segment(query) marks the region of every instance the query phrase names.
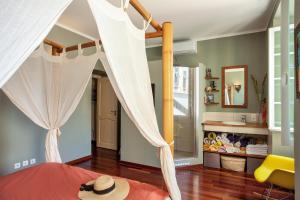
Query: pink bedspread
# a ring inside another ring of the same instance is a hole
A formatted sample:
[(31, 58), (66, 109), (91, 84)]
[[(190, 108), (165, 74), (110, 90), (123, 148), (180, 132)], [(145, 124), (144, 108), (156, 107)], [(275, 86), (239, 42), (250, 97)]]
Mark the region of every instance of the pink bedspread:
[[(3, 200), (69, 200), (78, 199), (77, 195), (80, 185), (101, 175), (97, 173), (80, 168), (63, 164), (51, 163), (42, 164), (5, 176), (0, 178), (0, 199)], [(132, 180), (128, 180), (130, 187), (130, 192), (126, 199), (131, 200), (160, 200), (165, 199), (169, 195), (164, 191), (153, 186)]]

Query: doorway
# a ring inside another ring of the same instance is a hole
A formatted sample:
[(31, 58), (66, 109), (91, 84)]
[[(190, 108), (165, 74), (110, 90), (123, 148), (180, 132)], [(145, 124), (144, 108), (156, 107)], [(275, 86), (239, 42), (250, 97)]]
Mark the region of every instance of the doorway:
[(194, 69), (189, 67), (179, 66), (174, 66), (174, 89), (173, 87), (174, 95), (174, 146), (175, 144), (174, 152), (174, 156), (175, 160), (179, 159), (190, 158), (194, 157), (196, 152), (196, 135), (195, 110), (196, 112), (195, 103), (195, 90), (194, 85), (195, 78), (194, 73)]
[(120, 146), (120, 127), (119, 129), (120, 121), (120, 106), (118, 100), (111, 84), (105, 72), (97, 70), (94, 70), (92, 80), (92, 116), (92, 123), (91, 121), (92, 129), (92, 143), (94, 148), (100, 148), (107, 149), (115, 151), (119, 154)]

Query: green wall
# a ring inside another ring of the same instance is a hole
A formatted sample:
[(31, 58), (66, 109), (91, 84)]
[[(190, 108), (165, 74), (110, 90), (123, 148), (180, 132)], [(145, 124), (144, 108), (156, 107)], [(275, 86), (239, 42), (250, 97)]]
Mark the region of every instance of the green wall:
[[(198, 42), (198, 53), (195, 55), (186, 55), (176, 56), (174, 60), (174, 64), (192, 67), (196, 67), (201, 63), (212, 68), (213, 75), (220, 76), (222, 66), (226, 66), (242, 64), (248, 64), (249, 68), (249, 74), (254, 74), (261, 82), (267, 69), (267, 36), (266, 32), (260, 32), (251, 34), (201, 41)], [(121, 123), (121, 160), (153, 166), (160, 166), (159, 160), (157, 156), (156, 148), (150, 145), (141, 135), (126, 115), (126, 113), (122, 110)], [(156, 84), (155, 108), (159, 126), (161, 129), (162, 119), (162, 78), (161, 47), (147, 48), (147, 55), (151, 80), (151, 82)], [(249, 80), (249, 105), (248, 109), (237, 109), (238, 112), (258, 112), (258, 106), (256, 103), (252, 84)], [(229, 112), (236, 111), (233, 109), (222, 109), (220, 105), (219, 106), (207, 107), (205, 111)], [(202, 103), (199, 107), (203, 108)], [(220, 87), (220, 80), (218, 85)]]
[[(14, 163), (33, 158), (37, 158), (37, 163), (44, 162), (44, 148), (45, 138), (47, 131), (41, 128), (36, 125), (12, 104), (2, 91), (0, 89), (0, 171), (0, 175), (2, 175), (13, 172)], [(91, 154), (91, 91), (91, 83), (89, 83), (85, 92), (76, 110), (69, 120), (62, 128), (62, 134), (59, 139), (59, 148), (63, 162), (65, 162), (89, 155)], [(87, 39), (58, 27), (55, 27), (49, 34), (48, 38), (66, 46), (77, 44), (87, 41)]]
[[(222, 66), (231, 66), (244, 64), (248, 65), (248, 71), (249, 77), (252, 73), (257, 78), (260, 83), (262, 82), (264, 75), (267, 71), (268, 58), (267, 49), (267, 32), (260, 32), (256, 33), (242, 35), (222, 38), (214, 39), (203, 41), (198, 41), (198, 52), (194, 55), (179, 55), (174, 57), (174, 64), (192, 67), (198, 66), (199, 63), (202, 63), (206, 66), (212, 69), (212, 74), (215, 76), (221, 77), (221, 70)], [(259, 110), (258, 105), (255, 99), (255, 94), (250, 77), (248, 80), (248, 96), (249, 96), (247, 109), (222, 109), (221, 104), (214, 106), (207, 106), (207, 112), (258, 112)], [(147, 49), (148, 60), (161, 60), (161, 47), (156, 47)], [(221, 91), (215, 95), (215, 100), (221, 102)], [(218, 88), (221, 89), (221, 79), (216, 82)]]
[[(139, 132), (138, 130), (128, 117), (124, 110), (122, 110), (121, 117), (121, 160), (124, 161), (136, 163), (158, 167), (160, 166), (160, 161), (159, 161), (157, 148), (153, 147)], [(155, 84), (155, 110), (160, 131), (162, 130), (162, 77), (161, 68), (162, 64), (161, 61), (149, 61), (149, 70), (150, 74), (151, 82)]]

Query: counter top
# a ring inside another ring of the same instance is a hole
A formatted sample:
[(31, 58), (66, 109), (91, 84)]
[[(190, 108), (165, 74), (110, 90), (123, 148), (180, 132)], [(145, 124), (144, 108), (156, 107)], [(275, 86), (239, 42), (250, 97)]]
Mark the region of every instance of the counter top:
[(266, 129), (268, 128), (267, 125), (263, 124), (255, 123), (247, 123), (244, 125), (237, 125), (225, 124), (221, 122), (223, 121), (205, 121), (201, 124), (204, 125), (217, 126), (238, 127), (253, 128), (266, 128)]
[(269, 133), (268, 127), (266, 125), (255, 123), (247, 123), (244, 125), (239, 125), (225, 124), (221, 122), (223, 121), (205, 121), (201, 124), (203, 125), (203, 130), (206, 131), (224, 132), (231, 133), (251, 134), (262, 135), (268, 135)]

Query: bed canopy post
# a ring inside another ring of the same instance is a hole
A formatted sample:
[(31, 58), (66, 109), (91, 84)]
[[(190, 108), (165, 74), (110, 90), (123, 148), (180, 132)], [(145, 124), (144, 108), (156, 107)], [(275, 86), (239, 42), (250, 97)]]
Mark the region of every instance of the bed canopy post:
[(163, 70), (162, 68), (163, 74), (163, 132), (164, 138), (166, 141), (170, 146), (172, 153), (173, 156), (174, 154), (174, 141), (173, 128), (174, 124), (173, 119), (173, 26), (171, 22), (164, 22), (162, 28), (163, 35), (162, 42), (162, 56)]

